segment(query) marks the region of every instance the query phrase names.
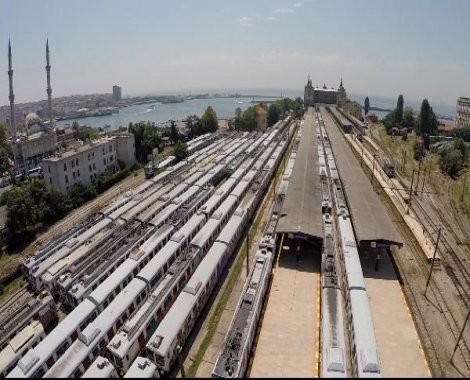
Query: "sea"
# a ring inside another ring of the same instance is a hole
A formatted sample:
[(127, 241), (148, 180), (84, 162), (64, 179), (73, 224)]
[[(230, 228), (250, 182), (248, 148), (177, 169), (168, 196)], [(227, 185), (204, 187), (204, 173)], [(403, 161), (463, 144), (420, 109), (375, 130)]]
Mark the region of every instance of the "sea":
[[(162, 125), (170, 120), (181, 121), (191, 114), (202, 115), (208, 106), (212, 106), (220, 120), (235, 117), (235, 110), (239, 107), (244, 110), (253, 105), (253, 101), (272, 101), (276, 98), (287, 97), (294, 98), (298, 96), (303, 98), (303, 91), (287, 90), (280, 89), (276, 90), (256, 89), (230, 89), (204, 90), (197, 93), (236, 93), (243, 94), (243, 97), (229, 98), (190, 99), (180, 103), (149, 103), (121, 108), (119, 112), (111, 115), (63, 120), (57, 124), (64, 127), (70, 126), (75, 120), (81, 125), (85, 125), (97, 128), (101, 127), (107, 130), (116, 130), (120, 127), (127, 127), (131, 122), (147, 121)], [(387, 109), (395, 109), (397, 99), (378, 96), (369, 95), (370, 105)], [(443, 103), (437, 104), (431, 104), (435, 112), (440, 116), (453, 118), (455, 114), (455, 107)], [(347, 96), (363, 105), (365, 95), (351, 93)], [(405, 98), (405, 106), (410, 106), (419, 113), (420, 102), (408, 102)], [(388, 112), (374, 111), (379, 118), (383, 118)], [(156, 94), (145, 94), (151, 96)]]

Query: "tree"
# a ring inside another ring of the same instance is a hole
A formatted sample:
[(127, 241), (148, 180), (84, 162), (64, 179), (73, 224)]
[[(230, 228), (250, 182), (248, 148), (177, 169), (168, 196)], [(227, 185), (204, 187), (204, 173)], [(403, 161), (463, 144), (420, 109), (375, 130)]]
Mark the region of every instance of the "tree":
[(396, 126), (395, 110), (392, 111), (386, 115), (384, 119), (382, 119), (382, 122), (385, 127), (388, 134), (392, 133), (391, 132), (391, 129)]
[(410, 107), (406, 107), (404, 111), (402, 123), (402, 125), (405, 129), (406, 127), (408, 131), (410, 131), (414, 128), (415, 124), (415, 119), (413, 113), (413, 109)]
[(36, 206), (39, 206), (43, 198), (47, 191), (47, 189), (44, 180), (34, 179), (27, 187), (30, 194)]
[(0, 175), (2, 175), (10, 169), (9, 157), (12, 157), (11, 143), (8, 140), (8, 135), (6, 126), (0, 122)]
[(458, 176), (463, 167), (463, 159), (461, 151), (457, 149), (448, 148), (441, 151), (440, 158), (440, 166), (442, 171), (446, 173), (453, 178)]
[(366, 97), (364, 103), (364, 115), (367, 115), (369, 111), (370, 107), (369, 99), (370, 98)]
[(148, 122), (140, 122), (135, 124), (129, 123), (129, 132), (134, 134), (135, 140), (135, 147), (137, 160), (140, 162), (147, 162), (147, 155), (152, 153), (154, 148), (158, 148), (160, 152), (163, 150), (163, 142), (161, 133), (154, 127)]
[(468, 159), (468, 152), (469, 148), (466, 145), (463, 139), (459, 138), (454, 141), (454, 143), (453, 148), (461, 152), (461, 154), (463, 162), (466, 162)]
[(418, 131), (422, 134), (434, 134), (437, 129), (437, 119), (427, 99), (424, 99), (421, 106), (420, 113), (418, 117), (416, 125), (417, 125)]
[(174, 120), (171, 120), (171, 139), (174, 145), (179, 139), (179, 134), (177, 129), (176, 124)]
[(268, 112), (268, 127), (270, 127), (272, 126), (279, 121), (280, 117), (280, 112), (279, 107), (276, 103), (272, 103), (269, 107)]
[(242, 111), (240, 107), (237, 107), (235, 111), (235, 117), (234, 126), (236, 131), (242, 130)]
[(97, 193), (94, 186), (85, 186), (81, 183), (75, 183), (68, 192), (69, 197), (73, 208), (75, 208), (96, 197)]
[(188, 156), (187, 146), (186, 143), (184, 143), (180, 141), (179, 141), (175, 144), (174, 149), (174, 154), (178, 162), (184, 158)]
[(211, 106), (208, 106), (201, 118), (200, 120), (201, 134), (210, 133), (216, 132), (218, 128), (218, 121), (216, 112), (215, 112)]
[(246, 109), (243, 113), (241, 121), (241, 130), (250, 132), (256, 130), (257, 126), (256, 113), (256, 109), (254, 106)]
[(403, 118), (404, 106), (404, 102), (403, 95), (400, 94), (397, 101), (397, 106), (395, 116), (396, 122), (397, 124), (401, 124)]
[(67, 194), (62, 193), (59, 189), (53, 186), (49, 188), (42, 198), (41, 204), (39, 208), (40, 210), (40, 218), (43, 223), (50, 223), (64, 216), (72, 209), (72, 205), (70, 199)]
[(304, 106), (302, 98), (298, 97), (297, 96), (294, 100), (293, 105), (293, 109), (295, 117), (301, 117), (303, 114), (304, 110)]
[(10, 191), (7, 203), (7, 211), (6, 224), (10, 230), (15, 233), (20, 234), (34, 228), (37, 224), (39, 220), (39, 210), (28, 190), (27, 186), (13, 186)]

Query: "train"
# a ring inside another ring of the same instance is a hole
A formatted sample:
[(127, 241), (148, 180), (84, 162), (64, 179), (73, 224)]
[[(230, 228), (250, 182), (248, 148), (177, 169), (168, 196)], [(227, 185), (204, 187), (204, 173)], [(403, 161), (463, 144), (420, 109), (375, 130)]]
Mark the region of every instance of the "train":
[[(75, 308), (71, 312), (58, 327), (51, 332), (42, 343), (32, 351), (27, 353), (12, 373), (13, 375), (42, 376), (62, 355), (74, 342), (90, 322), (96, 319), (98, 314), (102, 312), (110, 303), (135, 277), (139, 271), (150, 265), (155, 265), (155, 261), (163, 255), (155, 256), (170, 239), (177, 229), (174, 225), (165, 224), (155, 232), (155, 234), (118, 268)], [(221, 160), (227, 154), (222, 151), (219, 155)], [(243, 147), (238, 146), (239, 154)], [(249, 141), (244, 141), (247, 146)], [(235, 150), (232, 154), (237, 154)], [(142, 303), (142, 298), (138, 304)]]
[(275, 153), (263, 167), (262, 174), (253, 185), (252, 190), (247, 193), (225, 227), (221, 232), (185, 287), (179, 295), (166, 315), (163, 319), (146, 345), (146, 355), (157, 367), (161, 376), (169, 373), (179, 354), (179, 347), (182, 347), (203, 309), (228, 261), (238, 244), (240, 237), (245, 231), (271, 179), (288, 144), (284, 143), (281, 147), (277, 148)]
[[(276, 248), (276, 229), (292, 171), (295, 162), (296, 152), (293, 151), (285, 168), (282, 179), (279, 184), (271, 215), (255, 254), (251, 268), (246, 280), (225, 338), (217, 357), (212, 373), (212, 378), (231, 378), (244, 377), (247, 369), (253, 344), (255, 337), (259, 320), (267, 291), (271, 274)], [(289, 138), (294, 138), (296, 124)]]
[(320, 164), (320, 176), (322, 196), (322, 212), (324, 235), (321, 262), (321, 326), (320, 349), (320, 378), (343, 378), (348, 376), (345, 344), (346, 334), (344, 327), (343, 298), (343, 291), (339, 271), (339, 257), (335, 238), (336, 234), (332, 205), (332, 194), (330, 190), (331, 181), (337, 181), (337, 171), (331, 148), (322, 123), (321, 117), (317, 117), (316, 130), (318, 146), (319, 161), (324, 163), (323, 168)]
[[(174, 268), (170, 268), (169, 272), (142, 309), (125, 325), (122, 331), (115, 336), (107, 346), (108, 354), (115, 366), (120, 369), (121, 374), (125, 372), (142, 348), (142, 342), (147, 340), (171, 304), (171, 296), (179, 292), (181, 288), (192, 273), (233, 211), (238, 204), (239, 200), (248, 190), (251, 183), (255, 180), (258, 170), (250, 168), (257, 160), (262, 150), (252, 158), (248, 159), (222, 186), (218, 191), (226, 191), (233, 189), (222, 204), (217, 208), (202, 229), (198, 232), (189, 245), (188, 252), (181, 266), (179, 262)], [(261, 161), (266, 160), (267, 156), (263, 154)], [(266, 153), (270, 154), (269, 147)]]
[(43, 325), (38, 320), (34, 320), (27, 325), (16, 335), (9, 341), (8, 345), (4, 347), (0, 353), (0, 377), (4, 377), (15, 367), (22, 356), (29, 348), (34, 347), (46, 337)]
[[(331, 195), (333, 199), (336, 224), (339, 237), (338, 241), (341, 267), (337, 268), (341, 271), (340, 279), (343, 289), (344, 307), (345, 313), (344, 318), (349, 330), (347, 338), (352, 365), (351, 376), (356, 377), (381, 377), (380, 361), (371, 313), (361, 265), (350, 213), (346, 201), (341, 180), (338, 175), (338, 178), (330, 177)], [(325, 153), (333, 158), (328, 163), (336, 167), (334, 156), (328, 143), (327, 134), (322, 121), (321, 124), (321, 132), (324, 137)], [(341, 332), (334, 330), (337, 335)]]

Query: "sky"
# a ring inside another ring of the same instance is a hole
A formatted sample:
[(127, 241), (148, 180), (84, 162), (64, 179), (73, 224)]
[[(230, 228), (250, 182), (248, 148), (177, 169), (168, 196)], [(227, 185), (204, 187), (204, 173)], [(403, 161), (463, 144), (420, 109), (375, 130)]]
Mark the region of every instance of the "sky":
[(114, 83), (122, 86), (123, 96), (163, 93), (193, 93), (200, 89), (289, 89), (302, 91), (309, 73), (314, 85), (337, 87), (342, 76), (347, 92), (396, 98), (401, 93), (407, 99), (418, 101), (427, 97), (431, 102), (455, 105), (458, 96), (470, 96), (470, 21), (470, 1), (466, 0), (323, 0), (172, 0), (75, 0), (0, 0), (0, 58), (0, 105), (8, 103), (8, 38), (12, 41), (15, 99), (17, 103), (46, 99), (45, 42), (49, 37), (53, 96), (111, 92)]

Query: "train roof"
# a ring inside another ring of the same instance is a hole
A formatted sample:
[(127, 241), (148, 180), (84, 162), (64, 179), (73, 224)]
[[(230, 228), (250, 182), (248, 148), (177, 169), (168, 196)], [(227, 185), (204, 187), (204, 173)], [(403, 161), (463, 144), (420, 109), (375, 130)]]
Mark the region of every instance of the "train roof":
[(86, 358), (91, 350), (105, 333), (106, 334), (121, 316), (130, 306), (146, 286), (144, 282), (135, 278), (122, 290), (108, 306), (108, 307), (101, 312), (96, 319), (92, 322), (80, 333), (78, 338), (50, 369), (44, 377), (70, 377), (78, 367)]
[(277, 233), (290, 233), (302, 235), (319, 240), (323, 240), (323, 226), (321, 210), (321, 193), (318, 166), (318, 157), (317, 140), (314, 135), (313, 115), (309, 113), (304, 122), (300, 124), (301, 139), (296, 154), (295, 163), (290, 178), (277, 229)]
[(230, 243), (232, 239), (240, 225), (241, 222), (245, 216), (246, 212), (246, 209), (238, 207), (234, 212), (232, 216), (227, 223), (218, 236), (216, 240), (218, 242), (222, 242), (226, 244)]
[[(222, 255), (227, 248), (221, 244), (216, 242), (209, 251), (201, 262), (196, 270), (168, 312), (147, 344), (147, 348), (159, 352), (162, 356), (166, 355), (174, 339), (182, 328), (189, 313), (197, 302), (198, 296), (205, 287), (217, 266)], [(153, 346), (159, 341), (158, 347)]]
[(359, 244), (366, 242), (382, 242), (389, 244), (402, 245), (402, 241), (397, 232), (394, 225), (383, 204), (373, 189), (369, 179), (363, 171), (353, 153), (351, 149), (347, 144), (340, 131), (329, 114), (323, 109), (321, 109), (325, 126), (329, 136), (334, 153), (338, 170), (342, 180), (350, 211), (354, 228)]
[(380, 373), (380, 359), (378, 354), (376, 341), (367, 292), (363, 290), (353, 290), (350, 294), (352, 321), (354, 325), (354, 334), (357, 352), (357, 357), (365, 373)]
[(149, 359), (138, 356), (134, 361), (124, 376), (124, 378), (152, 378), (157, 370), (156, 365), (152, 363)]
[(55, 352), (64, 342), (96, 308), (96, 306), (90, 301), (86, 299), (74, 309), (34, 348), (29, 350), (20, 360), (17, 367), (10, 373), (11, 377), (21, 377), (25, 376), (30, 377), (37, 369), (41, 365), (52, 356)]
[(81, 377), (84, 378), (110, 378), (115, 370), (115, 369), (111, 362), (106, 358), (99, 355), (95, 360), (90, 366), (84, 373)]
[(29, 341), (42, 334), (44, 334), (44, 329), (42, 325), (39, 321), (33, 321), (27, 325), (16, 335), (11, 339), (9, 343), (0, 353), (0, 373), (4, 371), (14, 360), (15, 358)]

